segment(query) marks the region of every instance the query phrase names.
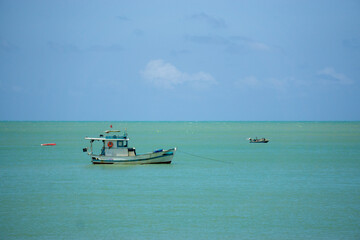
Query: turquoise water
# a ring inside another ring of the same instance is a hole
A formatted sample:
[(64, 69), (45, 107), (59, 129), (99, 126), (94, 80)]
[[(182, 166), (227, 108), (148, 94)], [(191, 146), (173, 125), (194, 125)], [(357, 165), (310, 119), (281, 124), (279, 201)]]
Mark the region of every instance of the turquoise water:
[[(0, 122), (0, 239), (360, 239), (360, 122), (55, 122)], [(84, 136), (97, 136), (102, 131), (107, 129), (111, 123), (116, 128), (127, 128), (131, 141), (129, 146), (136, 147), (137, 153), (145, 153), (161, 148), (178, 147), (171, 165), (108, 166), (92, 165), (89, 156), (82, 152), (82, 148), (89, 145)], [(248, 144), (247, 137), (269, 137), (269, 144)], [(56, 142), (56, 147), (41, 147), (40, 143)]]

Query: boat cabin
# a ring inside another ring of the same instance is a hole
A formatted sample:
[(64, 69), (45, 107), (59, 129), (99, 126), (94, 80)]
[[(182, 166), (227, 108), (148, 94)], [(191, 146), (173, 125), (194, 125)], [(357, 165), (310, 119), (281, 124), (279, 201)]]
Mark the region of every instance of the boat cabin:
[[(128, 146), (129, 138), (127, 137), (127, 133), (122, 134), (124, 135), (107, 135), (105, 136), (101, 134), (100, 136), (95, 138), (91, 137), (87, 137), (84, 139), (90, 140), (90, 144), (91, 156), (93, 153), (93, 147), (92, 145), (94, 141), (102, 141), (103, 145), (100, 152), (99, 156), (121, 157), (126, 156), (136, 156), (136, 152), (135, 148), (129, 148)], [(118, 130), (107, 130), (109, 131), (105, 131), (105, 133), (110, 134), (108, 133), (121, 132)]]

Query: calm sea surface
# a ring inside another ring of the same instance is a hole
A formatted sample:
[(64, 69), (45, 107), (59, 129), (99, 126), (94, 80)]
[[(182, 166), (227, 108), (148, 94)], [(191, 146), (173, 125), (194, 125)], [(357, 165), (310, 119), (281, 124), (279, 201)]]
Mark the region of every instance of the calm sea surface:
[[(360, 239), (360, 122), (0, 122), (0, 239), (328, 239)], [(136, 165), (130, 166), (108, 165), (92, 165), (90, 157), (81, 149), (90, 145), (84, 136), (97, 136), (111, 125), (116, 129), (127, 129), (131, 141), (129, 146), (136, 147), (137, 153), (145, 153), (161, 148), (178, 147), (171, 165)], [(266, 144), (248, 144), (248, 137), (265, 137), (271, 140)], [(51, 142), (58, 144), (52, 147), (41, 147), (40, 144)]]

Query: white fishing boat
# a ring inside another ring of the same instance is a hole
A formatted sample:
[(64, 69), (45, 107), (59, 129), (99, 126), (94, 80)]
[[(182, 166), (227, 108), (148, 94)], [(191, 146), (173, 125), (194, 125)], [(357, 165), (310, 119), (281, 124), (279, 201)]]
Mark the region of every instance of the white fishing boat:
[[(136, 155), (136, 149), (128, 146), (129, 140), (128, 136), (126, 132), (121, 135), (117, 135), (121, 132), (118, 130), (107, 130), (105, 137), (102, 133), (99, 137), (85, 137), (86, 140), (90, 140), (90, 148), (84, 148), (82, 152), (87, 152), (91, 157), (93, 164), (170, 164), (173, 158), (176, 148), (165, 150), (162, 149), (156, 150), (150, 153)], [(98, 141), (102, 142), (102, 147), (100, 153), (97, 154), (93, 152), (93, 145), (94, 141)]]
[(269, 140), (264, 138), (258, 139), (257, 137), (254, 139), (250, 138), (248, 139), (250, 143), (268, 143), (269, 141)]

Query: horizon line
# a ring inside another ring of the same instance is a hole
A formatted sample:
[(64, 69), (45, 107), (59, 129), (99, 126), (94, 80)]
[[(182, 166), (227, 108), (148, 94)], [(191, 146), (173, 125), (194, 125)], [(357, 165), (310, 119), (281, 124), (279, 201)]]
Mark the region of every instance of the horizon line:
[(360, 122), (360, 120), (0, 120), (0, 122)]

